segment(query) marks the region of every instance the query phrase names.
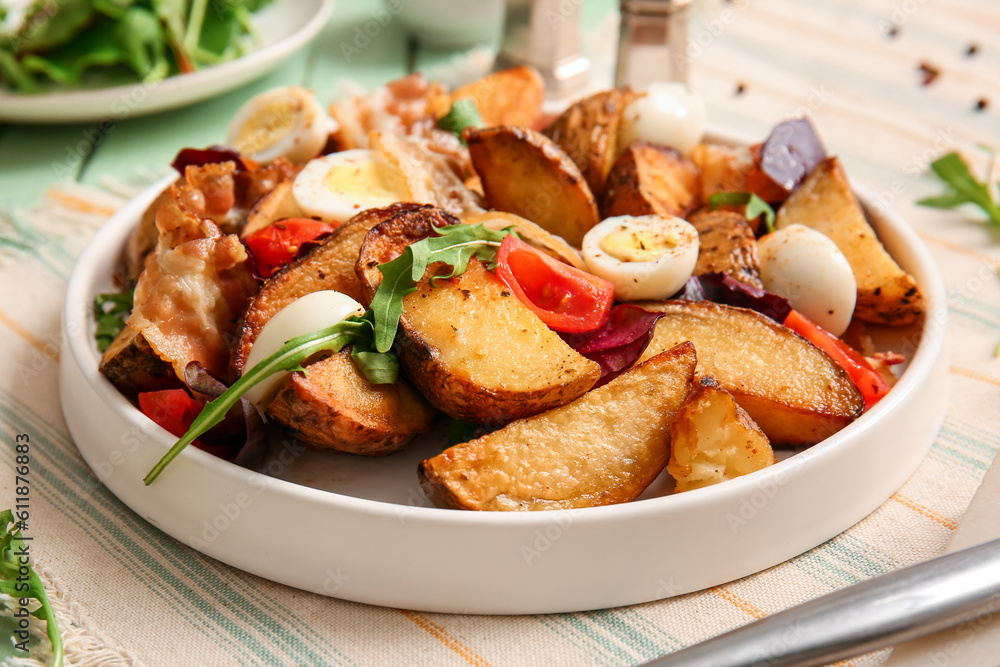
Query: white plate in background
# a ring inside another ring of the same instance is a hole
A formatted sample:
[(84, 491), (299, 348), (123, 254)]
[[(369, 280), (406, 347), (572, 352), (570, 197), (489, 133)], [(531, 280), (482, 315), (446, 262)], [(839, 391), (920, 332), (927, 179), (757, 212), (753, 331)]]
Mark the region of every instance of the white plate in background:
[(66, 422), (84, 458), (106, 486), (128, 506), (168, 534), (206, 554), (248, 572), (301, 589), (365, 603), (434, 612), (505, 614), (565, 612), (621, 606), (664, 598), (726, 583), (788, 560), (839, 534), (880, 506), (908, 479), (927, 453), (943, 420), (946, 403), (945, 297), (941, 279), (926, 249), (904, 221), (890, 212), (873, 215), (877, 233), (898, 262), (916, 278), (926, 299), (927, 315), (920, 331), (901, 334), (895, 344), (902, 346), (907, 336), (919, 335), (920, 343), (901, 379), (886, 398), (858, 420), (821, 443), (746, 477), (681, 494), (659, 496), (669, 485), (656, 486), (633, 503), (593, 508), (526, 513), (480, 513), (427, 507), (417, 480), (415, 461), (440, 449), (430, 441), (383, 459), (303, 453), (293, 445), (279, 446), (266, 475), (246, 470), (194, 448), (187, 448), (149, 488), (142, 479), (175, 440), (140, 413), (99, 373), (91, 305), (95, 294), (111, 289), (110, 269), (133, 227), (167, 181), (163, 181), (129, 203), (98, 233), (77, 263), (69, 283), (64, 314), (65, 346), (61, 359), (60, 392)]
[(185, 106), (229, 91), (268, 73), (310, 42), (328, 22), (333, 10), (334, 0), (280, 0), (254, 14), (253, 21), (262, 38), (262, 43), (247, 54), (235, 60), (186, 74), (172, 76), (154, 84), (141, 83), (103, 88), (32, 94), (24, 94), (0, 90), (0, 121), (37, 124), (74, 123), (108, 120), (119, 121)]

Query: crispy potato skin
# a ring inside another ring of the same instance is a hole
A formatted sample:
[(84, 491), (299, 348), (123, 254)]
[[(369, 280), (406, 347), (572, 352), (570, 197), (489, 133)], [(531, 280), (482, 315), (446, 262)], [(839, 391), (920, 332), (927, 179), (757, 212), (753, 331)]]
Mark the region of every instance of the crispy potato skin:
[(262, 328), (278, 311), (304, 295), (323, 290), (337, 290), (361, 302), (363, 298), (362, 287), (354, 270), (356, 261), (366, 234), (373, 226), (399, 212), (420, 207), (413, 204), (397, 204), (385, 209), (371, 209), (363, 212), (341, 225), (316, 248), (281, 269), (265, 281), (260, 290), (243, 315), (238, 328), (238, 341), (233, 352), (233, 366), (238, 374), (242, 374), (247, 356), (253, 343)]
[(156, 354), (142, 335), (131, 327), (125, 326), (103, 354), (98, 369), (125, 396), (133, 398), (140, 392), (179, 388), (183, 386), (169, 363), (163, 360)]
[(450, 98), (451, 104), (460, 99), (473, 99), (486, 126), (507, 125), (534, 128), (541, 114), (545, 95), (544, 82), (537, 70), (529, 66), (519, 66), (492, 73), (483, 78), (460, 87), (453, 91)]
[(740, 281), (763, 289), (760, 274), (760, 264), (755, 236), (743, 215), (729, 211), (712, 211), (705, 209), (691, 216), (688, 221), (698, 230), (700, 243), (698, 261), (693, 273), (697, 275), (714, 272), (725, 273)]
[[(578, 354), (528, 310), (480, 260), (473, 258), (463, 274), (431, 286), (430, 279), (437, 267), (433, 264), (415, 291), (405, 297), (396, 345), (403, 370), (423, 395), (438, 409), (457, 419), (496, 426), (569, 402), (587, 391), (600, 378), (599, 366)], [(365, 287), (365, 303), (369, 303), (382, 278), (377, 266), (400, 255), (405, 247), (431, 234), (431, 224), (440, 227), (451, 217), (439, 210), (427, 207), (395, 216), (370, 230), (362, 248), (356, 269)]]
[(580, 247), (584, 234), (600, 220), (595, 199), (578, 168), (556, 143), (538, 132), (514, 126), (498, 126), (479, 130), (467, 129), (464, 133), (474, 167), (480, 178), (488, 202), (492, 208), (513, 213), (536, 223), (546, 230), (562, 237), (574, 247)]
[(756, 170), (753, 154), (748, 146), (735, 148), (723, 145), (701, 143), (693, 149), (690, 158), (700, 169), (701, 198), (706, 201), (710, 196), (722, 192), (735, 192), (748, 190), (747, 177)]
[(689, 391), (697, 359), (692, 345), (685, 342), (638, 365), (603, 386), (566, 405), (512, 424), (475, 440), (449, 448), (437, 456), (421, 462), (417, 471), (426, 495), (439, 507), (473, 510), (516, 511), (579, 508), (627, 502), (638, 496), (658, 475), (669, 459), (669, 426)]
[(462, 220), (465, 224), (484, 224), (488, 229), (501, 230), (512, 226), (525, 242), (542, 251), (556, 259), (584, 271), (588, 270), (579, 252), (560, 237), (548, 232), (535, 223), (510, 213), (498, 211), (490, 211), (474, 216), (467, 217)]
[(863, 413), (864, 401), (859, 391), (840, 366), (812, 344), (770, 319), (753, 311), (707, 302), (673, 301), (635, 303), (644, 309), (666, 313), (657, 323), (652, 338), (639, 361), (688, 339), (698, 351), (698, 374), (712, 376), (730, 393), (773, 443), (800, 446), (819, 442), (844, 427)]
[(599, 198), (603, 195), (607, 178), (613, 164), (618, 155), (617, 148), (619, 128), (623, 110), (637, 96), (630, 88), (624, 87), (598, 93), (575, 103), (566, 110), (543, 132), (564, 150), (582, 172), (593, 194)]
[(699, 170), (693, 162), (674, 149), (638, 140), (628, 146), (611, 168), (607, 178), (601, 209), (603, 218), (621, 215), (638, 216), (652, 214), (685, 218), (701, 202), (700, 193)]
[(388, 454), (403, 448), (417, 435), (425, 432), (432, 426), (436, 413), (416, 393), (405, 379), (399, 378), (395, 385), (372, 385), (357, 369), (350, 357), (350, 347), (307, 366), (308, 375), (294, 372), (267, 409), (267, 414), (313, 448), (373, 456)]
[(427, 237), (433, 233), (433, 228), (460, 224), (459, 220), (441, 209), (428, 205), (412, 205), (386, 216), (367, 233), (360, 248), (354, 269), (356, 275), (360, 282), (362, 298), (361, 303), (367, 307), (382, 280), (382, 275), (377, 266), (392, 261), (404, 252), (406, 247)]
[(913, 277), (901, 269), (886, 251), (866, 219), (864, 211), (854, 196), (844, 170), (836, 156), (822, 162), (798, 189), (794, 191), (777, 213), (776, 228), (780, 229), (792, 224), (801, 224), (821, 232), (833, 240), (849, 262), (856, 278), (858, 293), (854, 316), (866, 322), (893, 325), (912, 324), (924, 313), (922, 294)]
[(777, 462), (766, 436), (729, 393), (710, 376), (702, 376), (695, 381), (692, 390), (679, 410), (670, 430), (671, 438), (671, 453), (667, 470), (676, 479), (675, 492), (681, 492), (710, 485), (745, 475)]

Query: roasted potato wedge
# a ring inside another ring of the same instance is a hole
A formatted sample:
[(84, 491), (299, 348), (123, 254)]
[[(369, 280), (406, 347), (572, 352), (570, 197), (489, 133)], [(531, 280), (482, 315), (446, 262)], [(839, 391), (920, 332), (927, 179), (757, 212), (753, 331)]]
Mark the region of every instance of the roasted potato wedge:
[(510, 212), (533, 221), (549, 232), (561, 236), (574, 247), (580, 247), (584, 234), (600, 220), (594, 197), (576, 165), (553, 141), (538, 132), (513, 126), (499, 126), (479, 130), (467, 129), (465, 135), (473, 165), (480, 178), (489, 205), (494, 209)]
[(776, 460), (767, 437), (727, 391), (709, 376), (703, 376), (694, 382), (693, 388), (680, 408), (670, 429), (671, 453), (667, 469), (675, 481), (675, 492), (681, 492), (710, 485), (738, 477), (774, 464)]
[[(401, 364), (409, 378), (434, 406), (456, 419), (496, 426), (564, 404), (586, 392), (600, 377), (599, 365), (583, 357), (540, 321), (480, 260), (473, 258), (464, 274), (431, 286), (430, 279), (437, 267), (433, 264), (415, 291), (404, 297), (397, 344)], [(431, 234), (431, 225), (448, 224), (448, 215), (429, 206), (394, 216), (368, 232), (356, 267), (366, 289), (367, 304), (383, 278), (376, 266), (400, 255), (406, 246)]]
[(543, 133), (561, 147), (581, 170), (594, 196), (600, 198), (603, 194), (608, 175), (618, 155), (617, 143), (620, 123), (623, 110), (637, 95), (628, 88), (624, 87), (598, 93), (575, 103), (566, 109)]
[(372, 385), (359, 371), (350, 357), (350, 347), (307, 366), (307, 374), (293, 373), (268, 407), (267, 414), (312, 447), (365, 455), (384, 455), (405, 447), (415, 436), (427, 431), (433, 423), (436, 412), (420, 398), (406, 380), (400, 377), (395, 385)]
[(770, 319), (753, 311), (707, 302), (673, 301), (636, 303), (647, 310), (666, 313), (655, 325), (654, 334), (640, 361), (688, 339), (698, 351), (698, 374), (713, 376), (723, 388), (730, 392), (773, 443), (797, 446), (816, 443), (835, 433), (862, 414), (864, 401), (859, 391), (840, 366), (812, 344)]
[(277, 221), (290, 218), (308, 217), (298, 204), (293, 195), (292, 191), (293, 181), (287, 181), (277, 184), (272, 192), (266, 195), (255, 204), (248, 215), (246, 223), (240, 233), (240, 238), (243, 239)]
[(254, 341), (266, 322), (285, 306), (307, 294), (322, 290), (337, 290), (359, 301), (363, 299), (361, 284), (355, 271), (355, 264), (362, 244), (369, 229), (400, 211), (420, 207), (415, 204), (397, 204), (385, 209), (371, 209), (363, 212), (341, 225), (314, 250), (292, 262), (267, 279), (243, 315), (237, 330), (238, 339), (233, 354), (233, 367), (238, 374), (242, 374), (247, 356)]
[(475, 103), (478, 111), (486, 126), (509, 125), (530, 128), (534, 128), (541, 114), (545, 93), (544, 81), (538, 71), (529, 66), (519, 66), (492, 73), (483, 78), (458, 88), (452, 92), (450, 99), (451, 103), (460, 99), (472, 99)]
[(699, 231), (699, 254), (697, 263), (693, 273), (697, 275), (714, 272), (725, 273), (740, 281), (763, 289), (760, 274), (760, 263), (758, 255), (756, 238), (744, 216), (736, 212), (703, 210), (690, 217), (688, 221)]
[(103, 354), (99, 366), (99, 371), (127, 397), (133, 398), (140, 392), (179, 388), (183, 386), (175, 373), (171, 364), (161, 359), (153, 350), (142, 334), (126, 325)]
[(613, 165), (608, 174), (600, 210), (604, 218), (621, 215), (637, 216), (650, 214), (684, 217), (701, 202), (698, 168), (694, 163), (674, 149), (638, 140), (630, 144)]
[(568, 404), (533, 417), (511, 423), (501, 430), (450, 448), (435, 457), (422, 461), (417, 472), (426, 495), (438, 506), (457, 509), (490, 510), (534, 510), (580, 508), (632, 501), (657, 477), (667, 462), (670, 447), (669, 426), (689, 391), (696, 363), (695, 348), (687, 342), (650, 358), (609, 382)]
[(914, 278), (900, 268), (884, 248), (866, 218), (864, 212), (851, 190), (849, 181), (838, 159), (832, 157), (825, 159), (788, 199), (778, 211), (775, 225), (780, 229), (796, 223), (819, 231), (832, 239), (847, 259), (854, 273), (858, 289), (855, 317), (867, 322), (892, 325), (910, 324), (923, 314), (923, 298)]
[(721, 192), (735, 192), (747, 190), (747, 178), (756, 168), (752, 152), (749, 147), (733, 148), (725, 145), (703, 143), (696, 146), (692, 151), (690, 157), (700, 170), (701, 199), (706, 200), (711, 196)]
[(588, 271), (579, 252), (560, 237), (550, 233), (534, 223), (511, 213), (499, 211), (489, 211), (478, 215), (467, 217), (462, 220), (466, 224), (482, 224), (491, 229), (500, 230), (510, 227), (514, 227), (516, 231), (525, 242), (555, 258), (580, 270)]

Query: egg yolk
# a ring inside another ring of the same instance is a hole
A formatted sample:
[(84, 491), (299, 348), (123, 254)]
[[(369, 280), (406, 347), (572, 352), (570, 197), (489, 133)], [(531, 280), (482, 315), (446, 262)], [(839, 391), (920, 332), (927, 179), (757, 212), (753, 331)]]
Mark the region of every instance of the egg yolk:
[(393, 165), (380, 161), (364, 161), (357, 163), (332, 166), (327, 172), (323, 180), (324, 187), (332, 192), (351, 193), (349, 192), (363, 193), (367, 196), (375, 198), (397, 198), (408, 195), (400, 173)]
[(295, 116), (300, 110), (300, 104), (295, 100), (286, 99), (271, 101), (257, 110), (241, 127), (234, 146), (240, 154), (250, 155), (261, 152), (279, 141), (292, 131), (295, 123)]
[(600, 242), (600, 248), (609, 255), (622, 262), (644, 262), (654, 260), (675, 249), (683, 241), (676, 230), (657, 231), (645, 229), (637, 230), (631, 230), (624, 228), (604, 237)]

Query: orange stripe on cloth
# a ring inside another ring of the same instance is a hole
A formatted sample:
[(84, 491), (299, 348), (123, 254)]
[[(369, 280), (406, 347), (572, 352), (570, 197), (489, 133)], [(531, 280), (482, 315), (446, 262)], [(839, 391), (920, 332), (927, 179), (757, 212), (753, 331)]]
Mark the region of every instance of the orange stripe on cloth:
[(441, 627), (420, 613), (406, 610), (397, 609), (397, 611), (434, 637), (475, 667), (490, 667), (490, 663), (478, 655)]
[(988, 255), (965, 248), (949, 241), (923, 232), (918, 232), (918, 236), (928, 242), (948, 249), (953, 251), (979, 260), (986, 264), (996, 267), (1000, 267), (1000, 258)]
[(712, 587), (711, 591), (729, 602), (744, 612), (758, 620), (767, 616), (767, 614), (751, 603), (721, 586)]
[(2, 311), (0, 311), (0, 324), (4, 325), (27, 342), (40, 351), (47, 357), (55, 361), (59, 360), (59, 351), (53, 352), (54, 346), (46, 343), (24, 328), (14, 319)]
[(897, 492), (890, 499), (895, 501), (921, 515), (936, 522), (950, 530), (955, 530), (958, 524), (953, 520), (949, 519), (930, 509), (908, 498)]
[(964, 376), (973, 379), (995, 385), (996, 386), (1000, 386), (1000, 378), (989, 376), (970, 369), (958, 366), (951, 366), (950, 371), (955, 374)]
[(58, 201), (70, 208), (80, 212), (98, 214), (109, 217), (117, 211), (101, 205), (86, 201), (55, 189), (46, 190), (46, 196), (50, 198)]

